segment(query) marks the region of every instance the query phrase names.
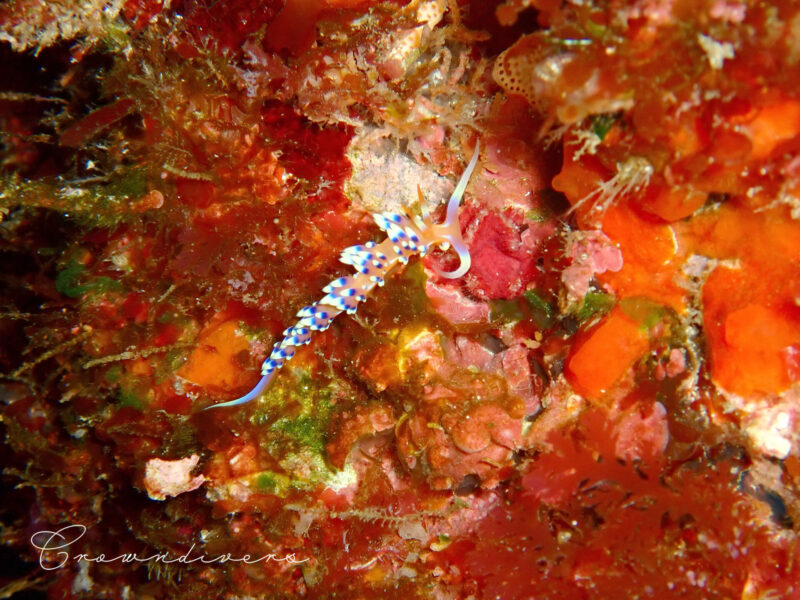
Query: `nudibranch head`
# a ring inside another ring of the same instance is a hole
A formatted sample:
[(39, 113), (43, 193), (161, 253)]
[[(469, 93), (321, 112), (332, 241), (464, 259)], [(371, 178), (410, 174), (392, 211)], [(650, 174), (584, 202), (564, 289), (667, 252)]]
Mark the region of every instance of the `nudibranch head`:
[(467, 247), (462, 237), (458, 216), (459, 206), (471, 175), (475, 168), (479, 154), (479, 143), (476, 143), (472, 158), (460, 179), (448, 202), (445, 221), (439, 225), (425, 223), (432, 236), (431, 244), (441, 244), (448, 243), (459, 256), (460, 264), (456, 270), (447, 272), (434, 268), (440, 276), (453, 279), (458, 278), (467, 273), (471, 265), (471, 258)]

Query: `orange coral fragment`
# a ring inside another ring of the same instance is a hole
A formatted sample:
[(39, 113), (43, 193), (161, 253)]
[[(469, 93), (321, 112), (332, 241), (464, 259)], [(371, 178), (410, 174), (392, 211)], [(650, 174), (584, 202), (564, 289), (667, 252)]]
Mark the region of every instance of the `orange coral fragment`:
[(794, 100), (785, 100), (764, 107), (747, 127), (751, 135), (753, 146), (751, 156), (755, 159), (766, 158), (781, 143), (790, 139), (800, 134), (800, 101)]
[(626, 204), (612, 204), (606, 212), (602, 229), (621, 250), (624, 258), (623, 268), (617, 272), (609, 271), (597, 276), (601, 283), (611, 286), (619, 297), (646, 296), (679, 312), (683, 311), (685, 291), (677, 286), (674, 280), (676, 255), (678, 249), (673, 231), (669, 225), (653, 222), (641, 217)]
[(757, 304), (749, 304), (743, 308), (729, 314), (725, 323), (725, 341), (733, 347), (748, 347), (757, 351), (775, 351), (780, 350), (800, 340), (800, 327), (795, 323), (789, 321), (774, 309)]
[(189, 358), (188, 363), (177, 372), (181, 377), (201, 386), (220, 386), (228, 388), (241, 386), (246, 383), (242, 369), (236, 365), (235, 358), (239, 353), (248, 352), (250, 345), (248, 341), (239, 330), (237, 321), (229, 320), (219, 324), (213, 324), (208, 327), (200, 334), (197, 346)]
[[(742, 395), (758, 393), (777, 393), (786, 389), (797, 376), (791, 368), (791, 354), (788, 347), (800, 342), (800, 319), (792, 307), (794, 292), (791, 268), (774, 258), (773, 264), (752, 260), (743, 260), (741, 267), (736, 269), (718, 267), (707, 280), (703, 295), (705, 328), (708, 337), (711, 373), (715, 382), (727, 391)], [(778, 236), (773, 236), (769, 241), (773, 244)], [(783, 286), (771, 283), (782, 280)]]
[(615, 383), (621, 379), (635, 362), (648, 351), (649, 345), (647, 333), (638, 324), (619, 309), (614, 309), (599, 326), (592, 330), (585, 342), (576, 346), (573, 350), (568, 361), (566, 373), (568, 380), (577, 391), (588, 398), (597, 399), (604, 395)]
[(608, 176), (607, 171), (600, 165), (596, 159), (586, 158), (580, 163), (566, 157), (562, 169), (552, 180), (552, 186), (555, 190), (564, 193), (571, 205), (575, 205), (583, 199), (596, 192)]
[(724, 388), (740, 394), (751, 394), (755, 392), (776, 393), (786, 389), (791, 383), (785, 350), (789, 346), (800, 341), (800, 324), (793, 322), (773, 308), (757, 304), (749, 304), (743, 308), (729, 313), (724, 323), (724, 344), (716, 345), (713, 352), (712, 372), (716, 381)]
[(645, 211), (661, 218), (668, 222), (675, 222), (690, 216), (705, 204), (708, 194), (687, 186), (670, 187), (665, 185), (651, 185), (646, 192), (639, 200), (640, 207)]

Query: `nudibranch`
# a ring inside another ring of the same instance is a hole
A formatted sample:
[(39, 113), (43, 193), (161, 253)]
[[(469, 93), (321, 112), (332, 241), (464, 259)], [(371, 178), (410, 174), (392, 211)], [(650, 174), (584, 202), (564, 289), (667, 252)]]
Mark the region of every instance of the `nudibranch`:
[(372, 214), (376, 224), (388, 235), (387, 239), (378, 244), (371, 242), (346, 248), (341, 254), (340, 262), (354, 267), (357, 273), (336, 279), (323, 288), (325, 295), (317, 302), (301, 309), (297, 314), (299, 321), (292, 327), (285, 330), (283, 339), (275, 344), (271, 353), (261, 366), (261, 378), (252, 390), (240, 398), (210, 406), (205, 409), (236, 406), (252, 401), (265, 391), (277, 371), (295, 355), (295, 348), (310, 343), (313, 332), (326, 330), (334, 319), (343, 312), (353, 314), (374, 288), (383, 285), (389, 272), (399, 265), (405, 265), (414, 254), (423, 256), (435, 245), (450, 245), (459, 256), (460, 264), (455, 271), (445, 272), (435, 269), (442, 277), (455, 278), (463, 276), (471, 266), (470, 254), (462, 237), (458, 217), (459, 205), (478, 158), (480, 144), (476, 144), (472, 158), (449, 199), (444, 223), (434, 224), (428, 215), (420, 218), (403, 206), (403, 214), (387, 212)]

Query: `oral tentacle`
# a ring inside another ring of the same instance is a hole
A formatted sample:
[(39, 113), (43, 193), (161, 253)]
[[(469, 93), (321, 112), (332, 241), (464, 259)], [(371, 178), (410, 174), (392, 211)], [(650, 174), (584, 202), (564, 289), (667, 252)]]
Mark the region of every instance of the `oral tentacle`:
[[(458, 214), (459, 206), (468, 183), (475, 168), (478, 160), (480, 147), (479, 142), (476, 142), (475, 150), (467, 167), (458, 182), (448, 201), (445, 223), (444, 225), (457, 226), (458, 222)], [(458, 232), (460, 238), (460, 229)]]
[(451, 279), (455, 279), (461, 277), (467, 273), (471, 266), (471, 257), (465, 243), (460, 239), (456, 240), (451, 240), (450, 243), (452, 247), (460, 258), (460, 263), (458, 268), (453, 271), (442, 271), (435, 267), (434, 268), (435, 272), (442, 277)]

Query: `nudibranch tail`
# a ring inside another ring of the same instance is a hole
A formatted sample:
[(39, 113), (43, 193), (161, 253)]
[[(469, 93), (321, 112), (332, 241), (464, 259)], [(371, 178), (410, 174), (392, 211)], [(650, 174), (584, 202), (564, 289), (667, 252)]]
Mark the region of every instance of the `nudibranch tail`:
[(272, 371), (270, 374), (262, 376), (260, 380), (252, 390), (240, 398), (206, 407), (202, 410), (208, 410), (212, 408), (229, 407), (240, 405), (251, 401), (260, 396), (266, 389), (269, 385), (276, 371)]
[(259, 397), (267, 388), (278, 369), (295, 355), (295, 348), (309, 343), (312, 332), (326, 330), (334, 318), (343, 312), (353, 314), (375, 286), (382, 286), (389, 272), (399, 265), (405, 265), (414, 254), (425, 255), (433, 245), (448, 243), (456, 251), (461, 261), (459, 268), (451, 272), (439, 272), (443, 277), (455, 278), (464, 275), (470, 268), (470, 254), (461, 234), (458, 218), (459, 204), (478, 159), (479, 149), (477, 143), (474, 153), (448, 202), (446, 217), (442, 224), (434, 224), (426, 216), (421, 219), (411, 216), (407, 210), (404, 214), (386, 212), (373, 215), (375, 222), (387, 235), (387, 239), (379, 244), (371, 242), (346, 248), (340, 256), (340, 262), (354, 267), (357, 273), (336, 279), (323, 288), (325, 295), (317, 302), (300, 310), (297, 314), (299, 321), (285, 331), (283, 339), (275, 344), (269, 358), (264, 361), (261, 368), (262, 377), (252, 390), (240, 398), (207, 407), (212, 408), (238, 406)]

